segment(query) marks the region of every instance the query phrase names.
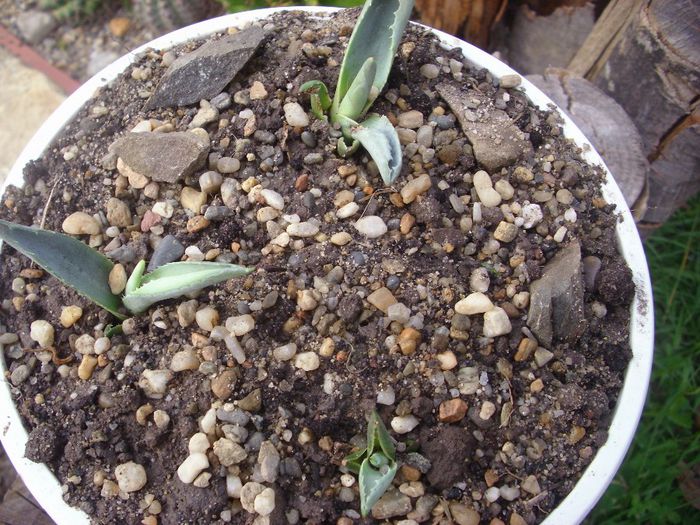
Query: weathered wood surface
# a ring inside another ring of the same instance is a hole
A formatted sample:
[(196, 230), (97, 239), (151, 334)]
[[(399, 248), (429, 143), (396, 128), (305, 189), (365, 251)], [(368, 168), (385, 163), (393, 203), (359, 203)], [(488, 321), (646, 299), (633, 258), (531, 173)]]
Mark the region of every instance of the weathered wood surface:
[[(586, 77), (616, 100), (634, 121), (641, 135), (645, 153), (651, 165), (648, 208), (643, 221), (650, 223), (660, 223), (667, 219), (672, 212), (700, 189), (700, 122), (698, 108), (700, 97), (700, 2), (692, 0), (613, 0), (605, 10), (591, 36), (571, 62), (570, 68)], [(601, 42), (593, 42), (597, 38), (602, 38)]]
[(543, 91), (572, 118), (601, 155), (621, 189), (627, 203), (637, 219), (645, 214), (643, 194), (649, 174), (649, 164), (643, 149), (640, 135), (631, 119), (617, 102), (586, 80), (559, 69), (549, 69), (542, 75), (531, 75), (526, 77)]
[(420, 15), (421, 22), (436, 28), (461, 37), (478, 47), (486, 48), (489, 41), (490, 32), (493, 26), (502, 17), (509, 0), (416, 0), (416, 9)]
[(507, 54), (510, 65), (522, 74), (541, 74), (549, 67), (565, 67), (572, 58), (593, 28), (595, 21), (594, 6), (589, 3), (579, 6), (565, 6), (557, 8), (544, 17), (526, 5), (521, 6), (516, 10), (511, 30), (510, 36), (507, 40)]

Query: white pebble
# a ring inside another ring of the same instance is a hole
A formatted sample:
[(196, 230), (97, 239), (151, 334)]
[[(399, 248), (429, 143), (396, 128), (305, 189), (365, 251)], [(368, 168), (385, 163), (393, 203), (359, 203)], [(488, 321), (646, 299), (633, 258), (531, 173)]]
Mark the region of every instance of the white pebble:
[(408, 323), (411, 314), (411, 310), (406, 306), (402, 303), (396, 303), (390, 305), (387, 309), (387, 316), (390, 321), (395, 321), (404, 324)]
[(512, 329), (511, 323), (505, 310), (499, 307), (494, 307), (494, 308), (484, 313), (484, 318), (483, 335), (486, 337), (495, 337), (508, 334)]
[(387, 226), (382, 218), (378, 216), (365, 216), (357, 221), (354, 226), (362, 234), (369, 238), (377, 238), (385, 234), (388, 230)]
[(394, 431), (399, 434), (405, 434), (410, 432), (418, 426), (419, 420), (415, 416), (411, 415), (405, 416), (398, 416), (394, 417), (391, 421), (391, 426)]
[(167, 389), (167, 383), (173, 377), (173, 373), (169, 370), (160, 369), (156, 370), (149, 370), (147, 369), (142, 372), (139, 382), (139, 386), (149, 398), (158, 399), (162, 398)]
[(285, 104), (283, 108), (285, 114), (285, 118), (288, 124), (293, 127), (305, 127), (309, 125), (309, 118), (301, 105), (295, 102)]
[(226, 477), (226, 488), (227, 494), (230, 498), (234, 498), (238, 499), (240, 496), (242, 486), (242, 482), (240, 477), (229, 473)]
[(204, 470), (209, 467), (209, 462), (207, 456), (203, 453), (196, 453), (188, 456), (179, 467), (177, 470), (177, 475), (182, 482), (188, 484), (192, 483), (199, 474)]
[(261, 194), (267, 205), (277, 210), (282, 210), (284, 207), (284, 199), (281, 194), (273, 190), (269, 189), (262, 189)]
[(31, 323), (30, 330), (30, 338), (38, 343), (40, 347), (45, 348), (51, 347), (54, 342), (55, 331), (52, 325), (48, 322), (44, 320), (36, 320)]
[(351, 202), (344, 205), (336, 211), (336, 215), (338, 219), (345, 219), (350, 217), (356, 214), (359, 210), (359, 205), (355, 202)]
[(541, 208), (538, 204), (527, 204), (522, 207), (521, 216), (524, 221), (522, 225), (524, 229), (529, 229), (533, 227), (541, 222), (543, 218), (543, 214)]
[(319, 368), (320, 364), (320, 360), (318, 355), (314, 352), (302, 352), (304, 353), (297, 354), (294, 361), (294, 366), (307, 372), (315, 370)]
[(377, 392), (377, 403), (384, 405), (390, 405), (394, 404), (395, 400), (395, 392), (392, 386), (388, 385)]
[(273, 356), (276, 360), (281, 361), (289, 361), (296, 353), (297, 349), (297, 345), (293, 343), (289, 343), (278, 347), (273, 350)]
[(147, 476), (144, 467), (131, 461), (120, 465), (115, 468), (115, 476), (120, 490), (127, 493), (134, 492), (139, 490), (144, 487), (147, 481)]
[(316, 224), (309, 222), (300, 222), (298, 223), (292, 223), (287, 226), (286, 231), (290, 236), (295, 237), (302, 237), (302, 238), (315, 236), (319, 232), (319, 228)]
[(495, 190), (493, 189), (492, 180), (486, 171), (481, 170), (474, 174), (473, 183), (480, 200), (483, 205), (487, 207), (494, 207), (499, 205), (502, 199), (500, 194)]
[(275, 491), (271, 488), (265, 488), (262, 492), (255, 497), (254, 504), (254, 508), (257, 513), (263, 516), (267, 516), (273, 512), (275, 508)]
[(199, 425), (201, 430), (206, 434), (213, 434), (216, 428), (216, 412), (215, 408), (210, 408), (205, 414), (200, 421)]
[(193, 435), (190, 439), (188, 443), (188, 450), (190, 454), (201, 453), (205, 453), (210, 448), (210, 444), (208, 438), (206, 434), (202, 432), (198, 432)]
[(249, 314), (245, 314), (240, 316), (230, 317), (226, 320), (225, 326), (228, 331), (239, 337), (248, 333), (254, 329), (255, 325), (255, 319)]
[(480, 292), (475, 292), (470, 294), (465, 298), (459, 301), (455, 305), (455, 311), (460, 314), (465, 315), (470, 315), (488, 312), (490, 310), (494, 307), (490, 299), (484, 294)]

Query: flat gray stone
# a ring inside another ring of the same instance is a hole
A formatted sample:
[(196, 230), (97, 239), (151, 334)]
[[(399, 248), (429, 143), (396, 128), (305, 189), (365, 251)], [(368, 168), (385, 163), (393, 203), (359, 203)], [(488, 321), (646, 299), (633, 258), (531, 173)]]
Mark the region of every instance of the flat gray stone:
[(372, 516), (376, 519), (382, 520), (399, 516), (404, 516), (411, 511), (412, 507), (410, 498), (396, 490), (390, 489), (382, 496), (372, 508)]
[(581, 259), (581, 250), (578, 242), (573, 242), (556, 254), (545, 266), (542, 277), (530, 285), (530, 306), (528, 314), (528, 326), (543, 346), (550, 347), (554, 338), (570, 343), (576, 341), (582, 334), (586, 326), (583, 306), (584, 294)]
[[(476, 161), (489, 173), (497, 172), (502, 167), (513, 165), (519, 158), (532, 154), (532, 145), (525, 137), (524, 133), (514, 124), (512, 120), (504, 111), (495, 108), (476, 90), (464, 90), (452, 84), (443, 83), (436, 86), (437, 91), (450, 107), (456, 116), (465, 134), (471, 143)], [(480, 105), (473, 104), (473, 99), (479, 99)]]
[(264, 32), (261, 28), (254, 26), (231, 35), (227, 35), (217, 40), (205, 43), (199, 48), (176, 59), (168, 69), (146, 105), (146, 110), (161, 107), (184, 106), (197, 103), (204, 98), (208, 100), (219, 94), (252, 57), (264, 38)]
[(113, 152), (135, 171), (155, 181), (173, 183), (203, 167), (207, 158), (210, 147), (208, 142), (194, 133), (188, 132), (174, 132), (170, 133), (129, 133), (118, 139), (108, 149)]
[(185, 251), (185, 247), (172, 235), (166, 235), (157, 246), (149, 262), (147, 271), (150, 272), (161, 266), (171, 262), (177, 261), (181, 258)]
[(31, 10), (20, 14), (17, 18), (16, 23), (21, 36), (26, 41), (31, 44), (36, 44), (40, 42), (51, 33), (58, 23), (51, 14), (36, 10)]

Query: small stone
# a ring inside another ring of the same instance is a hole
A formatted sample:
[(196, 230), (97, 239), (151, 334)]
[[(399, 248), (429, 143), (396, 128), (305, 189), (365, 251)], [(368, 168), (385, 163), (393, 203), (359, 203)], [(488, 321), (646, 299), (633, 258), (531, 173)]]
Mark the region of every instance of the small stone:
[(38, 44), (53, 31), (57, 24), (57, 20), (49, 13), (38, 10), (28, 10), (26, 11), (20, 11), (17, 17), (16, 22), (19, 32), (22, 38), (31, 44)]
[(480, 267), (471, 272), (470, 279), (470, 289), (474, 292), (479, 292), (484, 293), (488, 291), (490, 284), (490, 279), (487, 268)]
[(259, 100), (263, 99), (267, 97), (268, 93), (265, 87), (262, 83), (258, 81), (254, 81), (250, 89), (249, 94), (251, 100)]
[(98, 363), (98, 359), (91, 355), (84, 355), (78, 368), (78, 377), (83, 380), (89, 380), (92, 376), (94, 370)]
[(468, 407), (468, 406), (463, 400), (456, 398), (441, 403), (439, 409), (439, 418), (441, 422), (448, 423), (453, 423), (461, 420), (465, 417)]
[(398, 119), (398, 126), (402, 128), (412, 129), (416, 129), (420, 128), (423, 124), (424, 120), (424, 115), (419, 111), (415, 110), (411, 110), (406, 112), (399, 114)]
[(129, 461), (129, 462), (118, 465), (115, 469), (114, 473), (120, 490), (127, 493), (135, 492), (143, 488), (147, 482), (147, 477), (145, 469), (142, 465)]
[(107, 203), (106, 208), (106, 213), (107, 219), (110, 225), (122, 228), (124, 228), (132, 225), (132, 219), (131, 212), (127, 204), (122, 200), (115, 198), (110, 198)]
[(215, 171), (207, 171), (200, 176), (199, 181), (201, 191), (208, 194), (213, 194), (219, 191), (223, 181), (223, 178), (221, 174)]
[(10, 375), (10, 381), (14, 386), (18, 386), (24, 382), (29, 376), (31, 372), (28, 366), (24, 364), (21, 364), (14, 369)]
[(528, 360), (532, 354), (537, 348), (537, 342), (532, 339), (525, 337), (520, 342), (514, 358), (515, 362), (522, 362)]
[(357, 221), (354, 226), (359, 232), (369, 238), (377, 238), (385, 234), (388, 230), (387, 226), (382, 218), (378, 216), (365, 216)]
[(553, 359), (554, 355), (551, 351), (541, 347), (538, 347), (535, 351), (534, 358), (535, 356), (535, 361), (538, 367), (543, 367)]
[(465, 315), (473, 315), (487, 312), (495, 307), (489, 298), (484, 294), (480, 292), (474, 292), (469, 295), (455, 304), (455, 311), (460, 314)]
[(69, 328), (75, 324), (82, 316), (83, 312), (82, 308), (76, 305), (70, 305), (62, 308), (60, 316), (60, 322), (63, 327)]
[(294, 366), (307, 372), (315, 370), (319, 368), (320, 364), (319, 356), (314, 352), (303, 352), (295, 356)]
[(120, 158), (118, 158), (116, 164), (117, 169), (122, 176), (126, 177), (130, 186), (135, 189), (143, 189), (151, 182), (147, 176), (137, 172), (130, 167)]
[(403, 516), (409, 513), (412, 508), (411, 500), (407, 495), (401, 494), (398, 490), (391, 489), (386, 492), (377, 502), (372, 508), (372, 516), (378, 520), (385, 520), (392, 517)]
[(516, 487), (513, 487), (505, 485), (500, 488), (500, 497), (508, 501), (514, 501), (520, 497), (520, 489)]
[(497, 207), (501, 202), (501, 196), (492, 186), (492, 182), (490, 177), (486, 171), (480, 170), (474, 174), (473, 183), (482, 205), (489, 207)]
[(96, 235), (102, 232), (99, 222), (92, 216), (84, 212), (74, 212), (65, 219), (62, 224), (62, 228), (65, 233), (72, 235)]
[(139, 382), (139, 387), (143, 390), (147, 397), (154, 399), (161, 399), (167, 390), (167, 384), (173, 376), (172, 372), (169, 370), (164, 370), (160, 369), (156, 370), (150, 370), (146, 369), (141, 374)]
[(282, 210), (284, 207), (284, 199), (281, 194), (275, 191), (268, 189), (264, 189), (261, 191), (261, 195), (267, 205), (271, 207), (276, 210)]
[(410, 327), (405, 327), (398, 336), (397, 341), (402, 353), (405, 355), (412, 355), (416, 350), (421, 341), (422, 337), (420, 332), (414, 328)]
[(214, 443), (213, 448), (214, 453), (218, 458), (220, 463), (226, 467), (240, 463), (247, 458), (247, 451), (240, 445), (227, 438), (221, 438)]
[(535, 226), (540, 223), (543, 219), (543, 213), (539, 204), (528, 204), (523, 206), (521, 212), (521, 216), (523, 220), (523, 228), (529, 229)]
[(535, 475), (529, 475), (521, 482), (520, 487), (525, 491), (533, 495), (537, 495), (541, 492), (541, 488)]
[(265, 223), (272, 220), (276, 219), (279, 215), (279, 211), (274, 208), (269, 206), (266, 206), (259, 209), (256, 214), (256, 220), (261, 223)]
[(303, 238), (312, 237), (316, 235), (319, 231), (319, 227), (315, 224), (310, 222), (301, 222), (297, 223), (292, 223), (287, 226), (286, 231), (290, 236), (295, 237), (299, 237)]
[(508, 334), (512, 330), (512, 326), (507, 314), (501, 307), (495, 307), (494, 308), (484, 313), (484, 320), (483, 333), (484, 337), (495, 337)]
[(415, 200), (420, 195), (426, 192), (432, 185), (432, 184), (429, 174), (424, 174), (417, 177), (405, 184), (400, 193), (404, 204), (409, 204)]
[(490, 419), (496, 412), (496, 408), (495, 404), (490, 401), (485, 401), (482, 405), (479, 414), (479, 418), (485, 421)]
[(255, 325), (255, 319), (249, 314), (245, 314), (240, 316), (231, 317), (226, 320), (226, 329), (237, 337), (240, 337), (248, 333), (254, 329)]
[(205, 229), (210, 225), (210, 221), (201, 215), (196, 215), (187, 221), (186, 230), (190, 233), (195, 233), (201, 231)]
[(46, 348), (51, 347), (54, 343), (55, 331), (52, 325), (48, 322), (44, 320), (34, 320), (30, 326), (30, 338), (34, 341), (38, 343), (41, 348)]
[(91, 335), (87, 334), (83, 334), (76, 339), (75, 343), (75, 347), (78, 352), (84, 355), (95, 354), (95, 339)]
[(189, 455), (178, 468), (177, 471), (178, 478), (184, 483), (188, 484), (192, 483), (199, 474), (204, 470), (209, 467), (209, 462), (205, 453), (195, 453)]
[(131, 23), (131, 19), (124, 17), (116, 17), (109, 20), (108, 27), (112, 34), (117, 37), (123, 37), (127, 32), (130, 27)]
[(456, 502), (450, 502), (449, 506), (450, 514), (456, 525), (479, 525), (481, 516), (478, 512), (464, 504)]
[(230, 397), (236, 385), (238, 378), (238, 374), (236, 370), (229, 368), (217, 375), (211, 382), (211, 388), (212, 392), (218, 399), (225, 400)]
[(218, 159), (216, 165), (217, 169), (220, 173), (227, 174), (238, 172), (240, 168), (240, 162), (237, 158), (231, 157), (222, 157)]
[(445, 371), (454, 369), (458, 363), (456, 355), (451, 350), (447, 350), (447, 351), (437, 354), (436, 358), (440, 364), (441, 370)]
[(498, 225), (494, 233), (494, 238), (499, 241), (507, 243), (514, 241), (518, 234), (518, 228), (515, 224), (509, 223), (505, 221), (501, 221)]
[(415, 224), (416, 220), (414, 216), (409, 213), (405, 213), (400, 220), (400, 230), (401, 234), (406, 235), (409, 233)]
[(194, 213), (199, 213), (203, 205), (206, 204), (207, 197), (205, 193), (196, 190), (190, 187), (186, 187), (182, 189), (180, 196), (180, 202), (183, 208), (191, 211)]
[(254, 505), (255, 498), (267, 488), (259, 483), (251, 481), (242, 486), (240, 493), (240, 502), (243, 509), (250, 513), (256, 512)]
[(344, 246), (348, 244), (352, 239), (351, 235), (346, 232), (339, 232), (332, 235), (330, 239), (331, 243), (338, 246)]
[(123, 265), (119, 263), (116, 263), (110, 272), (108, 278), (108, 282), (110, 289), (113, 294), (117, 295), (121, 294), (124, 290), (126, 285), (127, 280), (127, 276), (126, 271)]
[(262, 403), (262, 395), (260, 389), (255, 389), (242, 399), (238, 401), (238, 407), (243, 410), (250, 412), (256, 412), (260, 410)]
[(384, 287), (378, 289), (372, 293), (367, 297), (367, 301), (385, 314), (388, 312), (389, 306), (398, 302), (394, 296), (388, 288)]
[(387, 316), (390, 321), (395, 321), (404, 324), (408, 323), (411, 314), (411, 310), (406, 306), (402, 303), (396, 303), (388, 306), (387, 311)]
[(257, 462), (260, 468), (260, 475), (265, 482), (271, 483), (275, 483), (278, 476), (280, 461), (280, 456), (274, 445), (269, 441), (264, 441), (260, 446)]
[(499, 194), (503, 200), (510, 200), (514, 195), (515, 191), (513, 187), (508, 181), (504, 179), (500, 179), (494, 184), (494, 188)]
[(310, 122), (308, 116), (301, 105), (297, 103), (288, 103), (283, 106), (285, 117), (288, 124), (293, 127), (304, 127), (308, 126)]
[(405, 434), (410, 432), (418, 426), (419, 420), (415, 416), (411, 415), (407, 415), (405, 416), (398, 416), (394, 417), (391, 421), (391, 426), (394, 431), (398, 434)]
[(170, 421), (170, 416), (165, 411), (161, 410), (156, 410), (153, 415), (154, 422), (157, 428), (161, 430), (167, 428)]
[(422, 76), (428, 79), (434, 79), (438, 77), (440, 70), (438, 66), (434, 64), (425, 64), (420, 67), (419, 71)]
[(389, 385), (377, 391), (377, 403), (384, 405), (393, 405), (396, 398), (395, 391), (391, 385)]
[(288, 343), (288, 344), (277, 347), (273, 350), (273, 356), (276, 360), (281, 361), (288, 361), (292, 359), (296, 354), (297, 349), (297, 345), (293, 343)]
[(208, 306), (197, 311), (195, 315), (195, 319), (198, 325), (202, 330), (210, 332), (214, 327), (218, 325), (219, 319), (219, 315), (216, 309)]
[(180, 326), (184, 328), (190, 326), (195, 320), (196, 313), (198, 304), (195, 299), (181, 303), (177, 308), (177, 315)]
[(179, 260), (185, 252), (185, 247), (172, 235), (167, 235), (159, 242), (148, 265), (148, 271), (150, 272), (165, 264)]
[(263, 516), (267, 516), (271, 514), (275, 508), (275, 491), (271, 488), (265, 488), (262, 492), (255, 497), (254, 504), (254, 511)]
[(514, 88), (520, 85), (522, 80), (520, 75), (514, 74), (507, 74), (502, 76), (499, 80), (501, 87), (506, 89), (510, 88)]
[(336, 211), (336, 215), (338, 219), (345, 219), (350, 217), (356, 214), (360, 209), (359, 205), (355, 202), (351, 202), (346, 204), (340, 208)]

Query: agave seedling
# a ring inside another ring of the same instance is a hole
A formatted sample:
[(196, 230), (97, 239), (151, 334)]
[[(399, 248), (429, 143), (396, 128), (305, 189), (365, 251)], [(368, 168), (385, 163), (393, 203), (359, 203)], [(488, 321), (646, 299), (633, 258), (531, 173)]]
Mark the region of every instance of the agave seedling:
[(115, 265), (106, 257), (77, 239), (60, 233), (28, 227), (0, 220), (0, 239), (6, 242), (64, 283), (120, 319), (124, 319), (123, 306), (132, 314), (141, 313), (154, 303), (180, 296), (235, 277), (241, 277), (250, 273), (252, 269), (232, 264), (209, 262), (177, 262), (166, 264), (145, 275), (146, 261), (140, 261), (129, 278), (123, 296), (112, 293), (109, 284), (109, 275)]
[(402, 163), (400, 143), (396, 131), (386, 116), (372, 115), (361, 121), (386, 84), (396, 51), (414, 5), (414, 0), (366, 0), (345, 52), (334, 97), (331, 101), (327, 86), (319, 80), (311, 80), (300, 87), (302, 92), (311, 92), (312, 113), (319, 118), (325, 118), (325, 112), (330, 111), (331, 122), (340, 126), (344, 136), (338, 140), (338, 153), (344, 157), (353, 153), (361, 144), (374, 160), (386, 185), (391, 185), (400, 172)]
[(349, 470), (358, 475), (359, 479), (361, 510), (362, 517), (366, 516), (374, 505), (381, 497), (391, 484), (396, 474), (398, 466), (395, 459), (395, 448), (392, 440), (378, 413), (374, 410), (369, 417), (367, 432), (367, 447), (354, 452), (345, 458), (345, 464)]

